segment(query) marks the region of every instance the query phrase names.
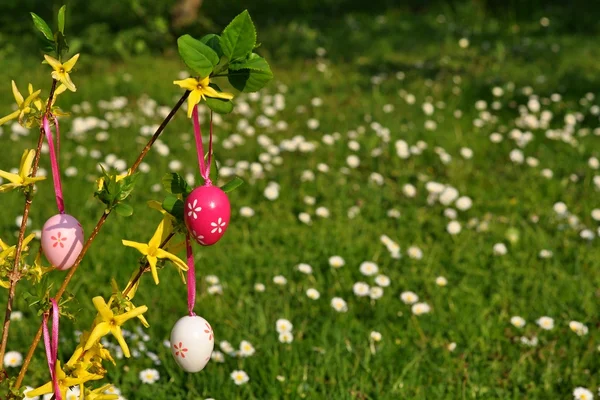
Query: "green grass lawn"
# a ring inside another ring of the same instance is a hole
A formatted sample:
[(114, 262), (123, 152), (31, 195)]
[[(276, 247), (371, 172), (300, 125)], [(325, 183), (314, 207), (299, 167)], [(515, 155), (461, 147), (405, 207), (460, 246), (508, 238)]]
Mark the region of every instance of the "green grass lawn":
[[(195, 247), (198, 284), (196, 311), (214, 326), (216, 349), (226, 340), (237, 350), (241, 341), (248, 340), (257, 351), (249, 357), (224, 354), (224, 362), (211, 361), (202, 373), (186, 374), (179, 369), (164, 344), (175, 322), (187, 313), (185, 287), (171, 265), (161, 270), (159, 287), (145, 275), (134, 303), (148, 305), (146, 342), (135, 320), (124, 326), (138, 337), (128, 339), (138, 356), (109, 365), (107, 378), (127, 399), (418, 399), (523, 399), (570, 398), (576, 386), (598, 391), (600, 253), (598, 244), (600, 173), (592, 157), (600, 158), (598, 47), (595, 38), (562, 34), (535, 21), (515, 28), (502, 23), (390, 13), (384, 17), (345, 17), (333, 28), (310, 28), (301, 24), (271, 28), (265, 32), (265, 57), (273, 64), (276, 80), (257, 96), (237, 98), (238, 109), (215, 124), (215, 157), (221, 165), (221, 175), (233, 171), (247, 182), (229, 195), (232, 206), (231, 225), (221, 242), (209, 248)], [(79, 91), (62, 95), (58, 104), (73, 114), (61, 120), (61, 163), (67, 212), (77, 217), (89, 234), (103, 211), (102, 204), (93, 197), (98, 162), (132, 164), (153, 129), (182, 93), (172, 82), (185, 67), (175, 56), (134, 58), (121, 63), (87, 59), (84, 53), (73, 77)], [(88, 329), (95, 315), (91, 297), (110, 297), (112, 277), (123, 287), (138, 264), (139, 252), (121, 245), (122, 238), (146, 243), (162, 217), (145, 202), (164, 199), (166, 192), (156, 188), (164, 174), (181, 165), (179, 173), (199, 178), (192, 127), (183, 109), (161, 137), (163, 152), (152, 149), (130, 202), (136, 212), (130, 219), (111, 215), (68, 289), (76, 296), (68, 306), (75, 319), (62, 318), (59, 359), (67, 360), (76, 346), (75, 331)], [(0, 92), (0, 115), (11, 113), (10, 78), (24, 91), (29, 80), (48, 96), (50, 68), (39, 64), (41, 57), (0, 60), (3, 71)], [(22, 297), (31, 288), (25, 283), (18, 285), (15, 309), (23, 312), (23, 319), (12, 323), (9, 350), (25, 353), (41, 320)], [(0, 169), (17, 168), (24, 147), (34, 148), (38, 134), (13, 135), (10, 124), (2, 127)], [(24, 198), (17, 191), (1, 195), (0, 238), (14, 244)], [(50, 176), (38, 186), (31, 213), (32, 231), (56, 213)], [(377, 287), (375, 276), (363, 276), (358, 267), (371, 260), (390, 281), (379, 300), (356, 296), (352, 288), (357, 281)], [(41, 344), (25, 383), (35, 387), (50, 379)], [(417, 316), (399, 297), (404, 291), (414, 291), (432, 310)], [(286, 318), (293, 324), (293, 343), (279, 343), (276, 320)], [(155, 384), (142, 383), (139, 373), (153, 367), (161, 376)], [(229, 375), (235, 370), (245, 370), (250, 382), (237, 386)], [(590, 331), (581, 337), (568, 328), (571, 321), (583, 322)], [(105, 102), (124, 95), (128, 105), (107, 111)], [(554, 318), (554, 328), (546, 331), (535, 323), (542, 315)], [(330, 303), (335, 296), (347, 301), (347, 312), (337, 312)], [(399, 259), (381, 241), (384, 234), (400, 247)], [(90, 115), (106, 121), (84, 133), (74, 123), (93, 125)], [(264, 189), (277, 182), (279, 198), (268, 200)], [(343, 268), (331, 268), (328, 259), (337, 255), (346, 260)], [(528, 323), (520, 329), (511, 324), (511, 316), (522, 316)], [(504, 243), (509, 251), (503, 256), (493, 254), (496, 243)], [(460, 211), (466, 200), (455, 202), (458, 196), (470, 197), (473, 207)], [(211, 286), (209, 274), (218, 277), (223, 293)], [(459, 222), (461, 233), (450, 235), (451, 219)], [(299, 263), (312, 265), (311, 275), (296, 270)], [(50, 273), (56, 288), (65, 273)], [(319, 291), (316, 301), (305, 295), (309, 287)], [(239, 208), (251, 207), (256, 214), (245, 218)], [(311, 215), (310, 225), (299, 220), (300, 212)], [(560, 215), (556, 202), (565, 202), (568, 211)], [(380, 342), (370, 340), (372, 330), (382, 333)], [(412, 154), (401, 159), (403, 140)], [(288, 279), (284, 286), (273, 282), (278, 274)], [(161, 365), (156, 365), (147, 352), (157, 353)], [(447, 278), (447, 286), (435, 284), (438, 276)], [(458, 44), (463, 36), (470, 41), (465, 49)], [(47, 154), (40, 165), (50, 172)], [(422, 250), (422, 258), (416, 259), (413, 245)], [(446, 193), (435, 195), (436, 181)], [(319, 46), (326, 48), (326, 55), (316, 56)], [(257, 282), (265, 285), (264, 293), (255, 289)], [(405, 184), (416, 187), (414, 198)]]

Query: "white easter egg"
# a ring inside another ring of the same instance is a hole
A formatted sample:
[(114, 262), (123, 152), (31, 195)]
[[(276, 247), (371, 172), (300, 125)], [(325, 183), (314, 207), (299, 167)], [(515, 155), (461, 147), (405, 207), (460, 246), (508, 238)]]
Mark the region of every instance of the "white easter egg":
[(214, 346), (214, 337), (212, 328), (208, 322), (203, 318), (199, 316), (185, 316), (177, 321), (172, 330), (170, 338), (171, 348), (172, 355), (181, 368), (187, 372), (199, 372), (206, 366), (211, 357)]

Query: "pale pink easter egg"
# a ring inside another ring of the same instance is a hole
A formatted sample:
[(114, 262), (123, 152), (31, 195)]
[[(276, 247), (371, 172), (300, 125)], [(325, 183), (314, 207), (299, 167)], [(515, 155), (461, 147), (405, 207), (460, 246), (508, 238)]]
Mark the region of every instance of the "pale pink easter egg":
[(73, 216), (66, 214), (57, 214), (46, 221), (43, 227), (41, 237), (41, 245), (44, 253), (49, 262), (57, 269), (64, 270), (71, 268), (75, 262), (83, 247), (84, 239), (84, 234), (82, 226)]
[(221, 239), (225, 232), (229, 224), (230, 218), (230, 205), (229, 200), (225, 192), (218, 187), (209, 185), (198, 187), (192, 191), (185, 201), (184, 210), (184, 216), (185, 222), (193, 238), (200, 244), (206, 246), (212, 245)]
[(170, 338), (171, 351), (173, 356), (180, 367), (187, 372), (199, 372), (206, 366), (211, 357), (214, 346), (214, 336), (213, 331), (209, 323), (203, 318), (199, 316), (186, 316), (177, 321), (172, 330)]

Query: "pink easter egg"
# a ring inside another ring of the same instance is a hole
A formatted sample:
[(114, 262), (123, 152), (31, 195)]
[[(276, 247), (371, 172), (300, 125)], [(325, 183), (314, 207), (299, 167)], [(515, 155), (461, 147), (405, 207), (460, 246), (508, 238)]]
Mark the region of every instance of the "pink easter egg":
[(170, 341), (172, 355), (179, 366), (187, 372), (199, 372), (206, 366), (211, 357), (214, 346), (214, 336), (212, 328), (208, 322), (203, 318), (199, 316), (185, 316), (177, 321), (171, 332)]
[(82, 226), (73, 216), (66, 214), (57, 214), (46, 221), (43, 227), (41, 237), (41, 244), (43, 252), (50, 263), (56, 268), (60, 270), (66, 270), (72, 267), (80, 253), (83, 247), (84, 239), (84, 234)]
[(195, 188), (186, 199), (184, 209), (184, 216), (185, 222), (193, 238), (200, 244), (204, 246), (212, 245), (219, 241), (224, 234), (229, 224), (230, 216), (230, 204), (227, 196), (224, 191), (215, 186), (208, 185)]

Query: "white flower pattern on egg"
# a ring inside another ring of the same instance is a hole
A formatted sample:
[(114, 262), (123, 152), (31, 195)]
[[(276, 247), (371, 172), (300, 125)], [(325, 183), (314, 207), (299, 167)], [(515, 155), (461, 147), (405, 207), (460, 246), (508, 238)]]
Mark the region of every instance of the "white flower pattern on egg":
[(188, 203), (188, 207), (189, 211), (188, 212), (188, 216), (192, 216), (195, 219), (197, 219), (197, 213), (201, 211), (203, 209), (199, 206), (197, 206), (198, 201), (199, 200), (195, 199), (192, 204)]
[(211, 231), (211, 233), (214, 233), (218, 231), (218, 233), (222, 233), (223, 229), (223, 228), (226, 224), (226, 222), (221, 220), (223, 219), (220, 217), (219, 217), (217, 222), (212, 222), (210, 226), (214, 228)]
[(204, 245), (205, 243), (204, 241), (205, 237), (203, 235), (199, 234), (198, 235), (194, 229), (192, 232), (192, 233), (194, 237), (200, 244)]

